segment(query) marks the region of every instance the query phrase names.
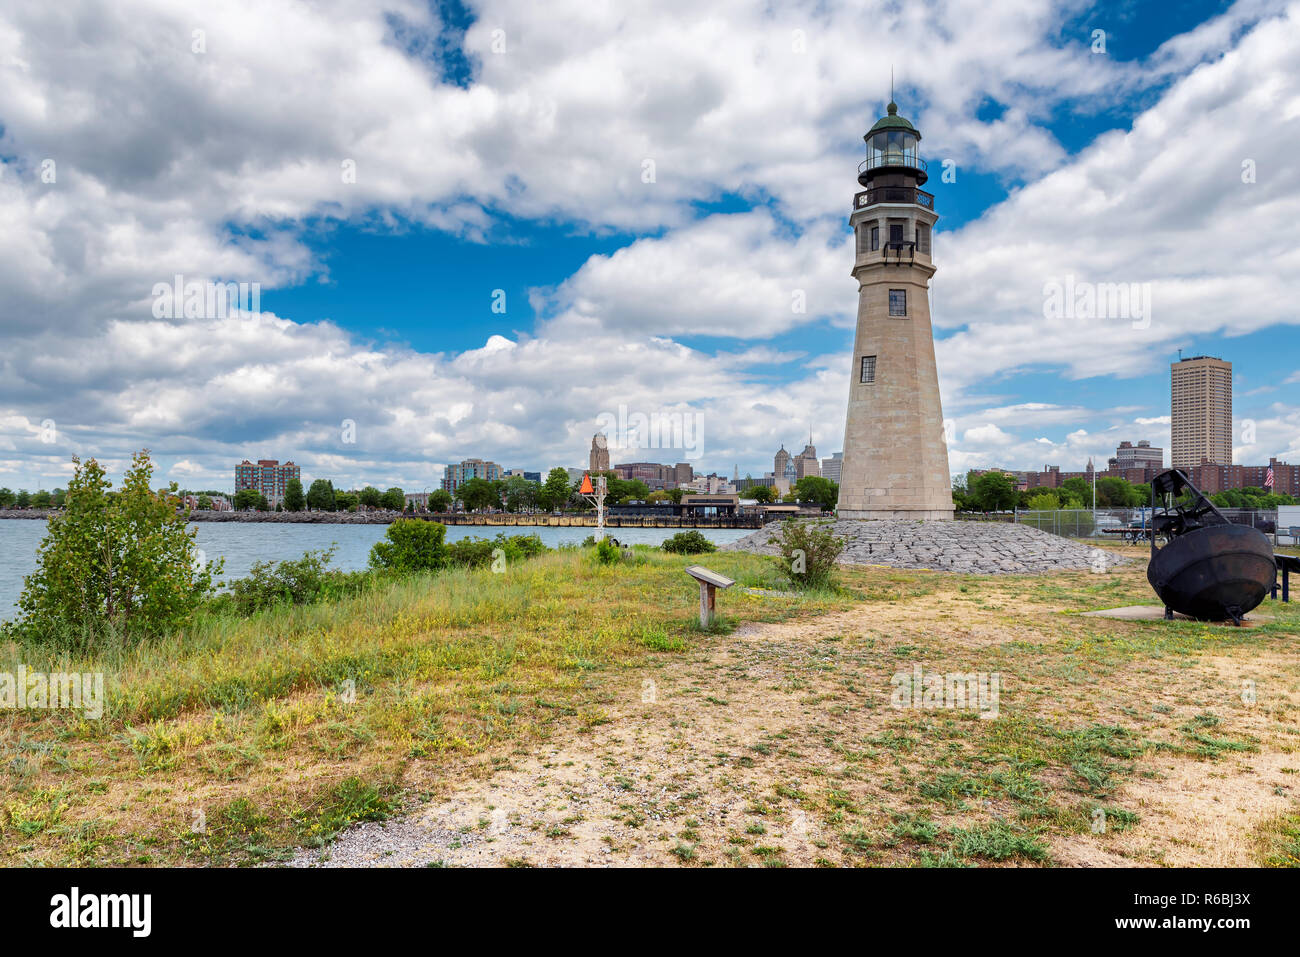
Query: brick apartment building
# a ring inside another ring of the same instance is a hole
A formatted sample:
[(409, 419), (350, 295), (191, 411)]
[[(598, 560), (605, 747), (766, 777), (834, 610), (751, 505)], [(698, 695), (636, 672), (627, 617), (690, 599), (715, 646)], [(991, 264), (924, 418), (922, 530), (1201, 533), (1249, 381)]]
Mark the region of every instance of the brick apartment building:
[(626, 480), (639, 480), (645, 483), (652, 491), (672, 489), (690, 483), (694, 477), (693, 467), (688, 463), (679, 463), (672, 465), (648, 462), (614, 464), (613, 470), (618, 478)]
[[(1268, 470), (1272, 468), (1274, 475), (1273, 492), (1300, 498), (1300, 465), (1293, 465), (1280, 461), (1274, 456), (1267, 465), (1221, 465), (1207, 462), (1182, 469), (1195, 486), (1207, 495), (1227, 490), (1250, 487), (1265, 488)], [(1091, 485), (1093, 478), (1093, 471), (1062, 472), (1058, 466), (1045, 465), (1042, 472), (1015, 472), (999, 469), (1012, 477), (1019, 489), (1046, 488), (1058, 489), (1067, 479), (1080, 478)], [(1122, 478), (1133, 484), (1149, 484), (1164, 468), (1160, 466), (1150, 465), (1140, 467), (1120, 468), (1113, 466), (1096, 472), (1097, 479), (1112, 477)], [(976, 477), (984, 471), (974, 471)]]
[(235, 469), (235, 493), (247, 489), (252, 489), (265, 496), (269, 504), (273, 506), (282, 501), (287, 483), (291, 479), (301, 479), (299, 466), (290, 461), (280, 464), (278, 460), (259, 460), (256, 464), (244, 459)]

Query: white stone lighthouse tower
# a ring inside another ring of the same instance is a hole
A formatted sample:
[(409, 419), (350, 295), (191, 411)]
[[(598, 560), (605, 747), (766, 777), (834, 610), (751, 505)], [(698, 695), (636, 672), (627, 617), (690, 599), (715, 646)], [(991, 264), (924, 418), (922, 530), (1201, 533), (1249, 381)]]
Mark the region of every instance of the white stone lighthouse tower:
[(853, 277), (859, 281), (859, 302), (837, 516), (852, 519), (952, 519), (953, 507), (929, 307), (928, 283), (935, 270), (932, 261), (932, 228), (937, 219), (932, 195), (919, 188), (927, 181), (926, 165), (916, 153), (921, 134), (899, 113), (891, 100), (886, 114), (866, 133), (867, 155), (857, 177), (864, 190), (855, 195), (850, 221), (856, 237)]

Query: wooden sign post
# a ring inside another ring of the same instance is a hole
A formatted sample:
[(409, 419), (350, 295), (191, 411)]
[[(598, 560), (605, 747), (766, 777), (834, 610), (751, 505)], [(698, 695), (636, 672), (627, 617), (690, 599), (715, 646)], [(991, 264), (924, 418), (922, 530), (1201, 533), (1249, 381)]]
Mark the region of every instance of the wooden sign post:
[(700, 627), (706, 629), (712, 626), (716, 613), (716, 588), (726, 589), (735, 584), (734, 580), (698, 565), (693, 565), (686, 568), (686, 572), (699, 582), (700, 588)]

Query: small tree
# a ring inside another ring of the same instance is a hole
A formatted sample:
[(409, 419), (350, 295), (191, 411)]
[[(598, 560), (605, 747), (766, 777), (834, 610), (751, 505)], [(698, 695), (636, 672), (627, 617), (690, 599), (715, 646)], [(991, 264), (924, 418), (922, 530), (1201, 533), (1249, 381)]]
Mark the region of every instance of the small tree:
[(378, 489), (372, 486), (365, 486), (360, 492), (358, 496), (359, 504), (367, 508), (379, 508), (381, 504), (382, 494)]
[(742, 496), (753, 499), (760, 504), (769, 504), (776, 500), (776, 490), (770, 486), (756, 485), (751, 486), (742, 493)]
[(153, 467), (146, 450), (136, 454), (119, 491), (112, 493), (103, 469), (94, 458), (83, 464), (74, 458), (74, 475), (67, 490), (63, 514), (52, 520), (37, 557), (37, 570), (27, 577), (18, 604), (21, 616), (12, 629), (28, 640), (58, 642), (80, 650), (112, 636), (133, 639), (169, 632), (183, 625), (213, 588), (213, 576), (221, 571), (221, 562), (208, 565), (197, 561), (195, 535), (171, 504), (149, 487)]
[(529, 480), (518, 474), (505, 480), (504, 491), (505, 505), (507, 510), (511, 512), (531, 512), (536, 508), (541, 490), (540, 483)]
[(566, 469), (558, 466), (550, 470), (544, 483), (539, 493), (539, 505), (543, 508), (549, 510), (561, 509), (568, 503), (572, 494), (572, 490)]
[(666, 552), (678, 554), (700, 554), (716, 551), (716, 545), (697, 530), (678, 533), (668, 538), (663, 542), (661, 547)]
[(501, 503), (499, 490), (497, 484), (481, 478), (470, 478), (457, 488), (455, 495), (468, 511), (499, 507)]
[(290, 478), (286, 483), (283, 501), (284, 506), (287, 511), (294, 512), (302, 511), (306, 505), (306, 501), (302, 484), (299, 478)]
[(429, 493), (428, 502), (428, 507), (431, 512), (444, 512), (450, 509), (452, 502), (452, 497), (450, 493), (444, 489), (438, 489)]
[(381, 496), (380, 503), (383, 508), (393, 511), (403, 511), (405, 506), (405, 497), (403, 489), (396, 487), (390, 487)]
[(820, 476), (805, 476), (797, 481), (794, 490), (799, 501), (817, 504), (824, 511), (832, 511), (837, 504), (839, 488), (838, 484)]
[(970, 491), (982, 511), (999, 511), (1013, 508), (1018, 502), (1017, 493), (1010, 477), (1000, 472), (988, 472), (978, 477)]
[(336, 507), (335, 493), (331, 481), (324, 479), (316, 479), (311, 484), (306, 495), (306, 505), (311, 509), (317, 511), (334, 511)]
[(42, 489), (33, 494), (31, 501), (33, 507), (42, 509), (49, 508), (51, 501), (51, 494), (46, 490)]
[(835, 563), (844, 548), (844, 542), (832, 534), (827, 525), (788, 519), (781, 523), (780, 530), (771, 543), (779, 549), (780, 557), (776, 559), (778, 567), (797, 586), (810, 588), (823, 587), (831, 584)]
[(389, 525), (384, 539), (374, 544), (370, 554), (370, 563), (373, 568), (402, 573), (442, 568), (446, 561), (445, 525), (420, 519), (398, 519)]
[(15, 493), (10, 489), (6, 487), (0, 489), (0, 507), (8, 508), (15, 503)]
[(20, 489), (16, 497), (16, 505), (20, 508), (28, 508), (31, 504), (31, 493), (25, 489)]
[(254, 489), (243, 489), (236, 492), (233, 501), (233, 505), (234, 509), (242, 511), (256, 508), (261, 497), (259, 492)]
[(1055, 493), (1051, 491), (1041, 491), (1028, 499), (1027, 506), (1030, 510), (1036, 511), (1055, 510), (1061, 506)]
[(212, 504), (210, 496), (206, 494), (201, 494), (197, 500), (197, 508), (200, 510), (211, 510)]

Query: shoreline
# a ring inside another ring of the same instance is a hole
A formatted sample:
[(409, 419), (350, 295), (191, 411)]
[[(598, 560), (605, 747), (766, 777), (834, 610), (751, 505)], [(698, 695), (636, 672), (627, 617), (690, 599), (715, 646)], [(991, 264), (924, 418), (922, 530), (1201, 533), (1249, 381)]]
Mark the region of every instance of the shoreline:
[[(448, 526), (467, 526), (496, 528), (519, 527), (597, 527), (595, 515), (580, 514), (546, 515), (506, 513), (471, 514), (459, 513), (416, 515), (390, 511), (379, 511), (363, 513), (307, 512), (220, 512), (195, 510), (188, 514), (187, 521), (197, 523), (316, 524), (386, 525), (404, 517), (435, 521)], [(763, 526), (762, 516), (708, 520), (660, 516), (606, 516), (606, 528), (759, 529)], [(57, 514), (57, 510), (39, 509), (2, 509), (0, 520), (45, 520)]]

